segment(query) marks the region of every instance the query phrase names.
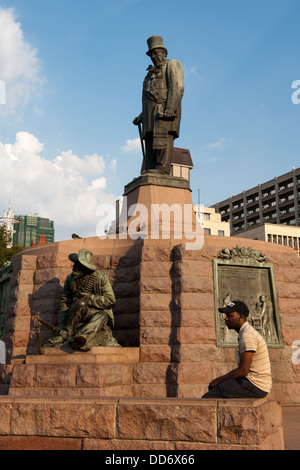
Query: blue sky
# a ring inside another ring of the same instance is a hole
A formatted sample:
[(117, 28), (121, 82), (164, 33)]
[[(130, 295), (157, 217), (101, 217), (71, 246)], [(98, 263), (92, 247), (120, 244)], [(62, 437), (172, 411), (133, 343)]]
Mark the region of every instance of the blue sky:
[(6, 208), (9, 196), (16, 213), (35, 213), (55, 219), (56, 240), (68, 239), (74, 231), (84, 236), (93, 236), (97, 222), (96, 207), (103, 202), (110, 202), (122, 195), (124, 186), (140, 173), (141, 153), (137, 140), (139, 131), (132, 123), (133, 118), (140, 113), (142, 84), (149, 62), (146, 40), (153, 35), (162, 35), (170, 57), (180, 60), (185, 72), (185, 92), (182, 104), (181, 135), (174, 145), (190, 150), (194, 165), (191, 175), (191, 186), (195, 204), (200, 190), (201, 203), (207, 206), (287, 172), (299, 165), (300, 106), (292, 103), (292, 82), (300, 80), (299, 39), (300, 0), (184, 0), (75, 0), (13, 0), (0, 2), (0, 79), (6, 83), (6, 104), (0, 104), (0, 160), (2, 169), (0, 179), (0, 212)]

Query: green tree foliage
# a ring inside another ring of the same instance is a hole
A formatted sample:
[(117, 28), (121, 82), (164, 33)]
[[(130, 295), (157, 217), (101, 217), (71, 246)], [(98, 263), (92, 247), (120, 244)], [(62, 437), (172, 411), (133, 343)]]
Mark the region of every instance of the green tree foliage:
[(7, 248), (7, 245), (11, 244), (10, 243), (10, 238), (4, 226), (0, 226), (0, 269), (3, 267), (4, 263), (5, 263), (11, 259), (15, 254), (23, 250), (24, 248), (23, 246), (19, 245), (13, 244), (11, 248)]

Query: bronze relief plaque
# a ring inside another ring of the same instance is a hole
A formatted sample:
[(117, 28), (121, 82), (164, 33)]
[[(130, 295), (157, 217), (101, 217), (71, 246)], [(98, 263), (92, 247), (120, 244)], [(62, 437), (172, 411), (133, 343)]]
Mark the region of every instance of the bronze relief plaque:
[(215, 310), (217, 347), (236, 347), (238, 343), (238, 335), (234, 330), (230, 330), (226, 327), (224, 319), (224, 314), (218, 312), (218, 308), (227, 305), (227, 303), (233, 300), (241, 300), (248, 306), (250, 313), (248, 319), (249, 323), (260, 333), (265, 340), (268, 347), (278, 348), (283, 346), (275, 283), (274, 278), (273, 265), (265, 262), (266, 258), (259, 256), (253, 256), (253, 253), (261, 255), (260, 252), (255, 252), (250, 248), (246, 249), (237, 247), (233, 250), (224, 250), (218, 257), (222, 259), (213, 260), (214, 276)]

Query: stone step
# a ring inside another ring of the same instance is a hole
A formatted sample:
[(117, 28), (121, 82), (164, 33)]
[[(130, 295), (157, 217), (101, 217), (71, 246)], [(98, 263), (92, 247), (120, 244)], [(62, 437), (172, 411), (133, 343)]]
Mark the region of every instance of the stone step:
[[(132, 370), (134, 365), (131, 363), (96, 363), (70, 362), (63, 356), (57, 355), (50, 356), (32, 356), (31, 359), (47, 359), (47, 362), (30, 362), (30, 357), (28, 357), (30, 363), (16, 364), (13, 367), (10, 379), (9, 395), (21, 396), (25, 395), (32, 396), (54, 396), (58, 395), (75, 396), (105, 396), (109, 395), (126, 396), (132, 396)], [(93, 358), (97, 358), (98, 356), (87, 353), (87, 357)], [(55, 362), (55, 360), (61, 360), (64, 362)], [(75, 358), (83, 354), (78, 354)]]
[(50, 348), (45, 348), (43, 354), (39, 355), (30, 355), (26, 356), (25, 363), (28, 364), (62, 364), (66, 363), (71, 364), (87, 364), (92, 363), (96, 364), (121, 363), (139, 363), (139, 348), (103, 347), (94, 347), (90, 350), (92, 351), (84, 352), (75, 351), (70, 348)]
[(85, 387), (78, 388), (66, 387), (10, 387), (8, 392), (4, 394), (6, 395), (18, 397), (53, 397), (117, 397), (133, 397), (133, 387), (130, 385), (114, 385), (116, 386), (100, 387), (95, 387), (91, 388)]
[[(281, 405), (277, 402), (266, 399), (254, 400), (245, 399), (239, 400), (210, 400), (170, 398), (152, 398), (88, 397), (44, 396), (36, 397), (28, 396), (18, 397), (0, 397), (1, 430), (0, 450), (10, 449), (17, 450), (19, 440), (23, 438), (23, 449), (46, 449), (46, 442), (42, 443), (41, 439), (50, 439), (54, 450), (69, 448), (78, 440), (78, 445), (73, 449), (94, 450), (121, 450), (147, 450), (164, 449), (177, 452), (184, 450), (193, 454), (199, 450), (284, 450), (282, 415)], [(181, 455), (181, 463), (193, 464), (185, 456)]]

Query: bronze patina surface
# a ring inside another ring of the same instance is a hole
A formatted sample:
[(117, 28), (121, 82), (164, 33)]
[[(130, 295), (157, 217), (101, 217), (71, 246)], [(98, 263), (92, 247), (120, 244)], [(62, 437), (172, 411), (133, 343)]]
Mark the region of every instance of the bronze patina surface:
[(143, 155), (143, 161), (141, 173), (147, 172), (166, 175), (170, 175), (171, 171), (171, 165), (174, 140), (179, 137), (181, 117), (181, 102), (184, 91), (184, 78), (182, 65), (178, 60), (172, 59), (167, 59), (168, 52), (166, 48), (163, 44), (163, 39), (159, 36), (152, 36), (147, 40), (148, 48), (147, 54), (151, 59), (154, 64), (148, 67), (146, 76), (143, 83), (142, 106), (142, 113), (134, 119), (133, 123), (139, 127), (140, 135), (142, 141)]
[(282, 338), (280, 321), (278, 311), (278, 306), (275, 282), (274, 278), (273, 265), (269, 263), (264, 255), (249, 248), (241, 248), (237, 247), (232, 250), (226, 249), (221, 252), (218, 260), (213, 260), (214, 276), (215, 304), (216, 331), (217, 337), (217, 346), (226, 347), (236, 347), (238, 335), (234, 330), (229, 330), (226, 326), (224, 320), (223, 315), (218, 312), (218, 308), (227, 305), (231, 300), (238, 299), (246, 303), (250, 312), (248, 319), (249, 323), (260, 333), (267, 343), (268, 347), (282, 347)]

